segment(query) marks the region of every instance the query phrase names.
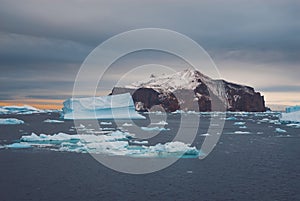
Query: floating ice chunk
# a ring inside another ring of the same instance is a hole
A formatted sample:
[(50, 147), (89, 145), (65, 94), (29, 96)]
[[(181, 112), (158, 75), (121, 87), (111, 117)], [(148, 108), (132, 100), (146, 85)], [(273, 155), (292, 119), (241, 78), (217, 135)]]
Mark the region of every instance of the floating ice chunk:
[(244, 131), (235, 131), (234, 134), (252, 134), (250, 132)]
[(132, 142), (130, 143), (137, 144), (142, 144), (143, 145), (148, 144), (148, 141), (141, 141), (133, 140), (129, 142)]
[[(104, 154), (113, 155), (125, 156), (142, 157), (179, 157), (183, 155), (190, 157), (197, 157), (200, 152), (196, 148), (184, 143), (180, 142), (171, 142), (163, 144), (157, 144), (153, 146), (145, 146), (144, 144), (149, 143), (146, 141), (137, 141), (132, 139), (135, 135), (128, 133), (119, 131), (115, 131), (110, 133), (106, 135), (71, 135), (63, 133), (60, 133), (52, 135), (47, 135), (43, 134), (37, 135), (33, 133), (29, 136), (21, 136), (21, 143), (23, 147), (25, 144), (32, 147), (47, 148), (51, 150), (86, 153)], [(130, 145), (129, 142), (131, 142), (136, 145)], [(18, 146), (16, 145), (9, 145), (12, 146)]]
[(206, 134), (202, 134), (199, 136), (210, 136), (210, 134), (208, 133), (204, 133)]
[(24, 121), (14, 118), (7, 118), (3, 119), (0, 119), (0, 126), (1, 124), (4, 125), (11, 125), (20, 124), (24, 124)]
[(177, 110), (171, 113), (174, 114), (184, 114), (186, 112), (182, 110)]
[(121, 126), (128, 127), (133, 126), (133, 124), (129, 123), (125, 123)]
[(235, 117), (229, 117), (224, 120), (226, 120), (230, 121), (237, 120), (237, 118)]
[(64, 123), (64, 121), (58, 120), (47, 119), (43, 121), (46, 123)]
[(169, 128), (159, 127), (141, 127), (142, 130), (147, 131), (166, 131), (171, 130)]
[(139, 114), (135, 111), (135, 107), (131, 96), (128, 92), (124, 94), (122, 94), (107, 96), (95, 97), (79, 98), (75, 98), (69, 99), (64, 102), (63, 113), (64, 119), (145, 119), (145, 117)]
[(287, 131), (283, 129), (279, 128), (275, 128), (277, 129), (275, 131), (279, 133), (286, 133)]
[(14, 149), (18, 149), (31, 148), (31, 145), (24, 143), (12, 143), (14, 144), (6, 145), (5, 147)]
[(162, 120), (163, 121), (161, 121), (157, 123), (150, 123), (153, 125), (168, 125), (168, 123)]
[(112, 125), (112, 122), (100, 122), (100, 125)]
[(259, 121), (263, 122), (267, 122), (271, 121), (267, 118), (263, 118), (263, 119)]
[(190, 145), (182, 142), (177, 142), (169, 142), (165, 144), (160, 144), (160, 143), (154, 146), (149, 146), (148, 149), (150, 153), (155, 153), (160, 155), (176, 154), (193, 155), (197, 155), (199, 154), (199, 150), (198, 150), (194, 147), (190, 147)]
[(295, 111), (297, 112), (286, 113), (282, 113), (280, 119), (281, 121), (286, 122), (299, 122), (300, 124), (300, 111)]
[(235, 122), (234, 125), (245, 125), (247, 123), (245, 122)]
[(292, 123), (290, 124), (285, 125), (289, 127), (300, 128), (300, 123)]
[(247, 126), (242, 126), (238, 127), (241, 129), (247, 129)]

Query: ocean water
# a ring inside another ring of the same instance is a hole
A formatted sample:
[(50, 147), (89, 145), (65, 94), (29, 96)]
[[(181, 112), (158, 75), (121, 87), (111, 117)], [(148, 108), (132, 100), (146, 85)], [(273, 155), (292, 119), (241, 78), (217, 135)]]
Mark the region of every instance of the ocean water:
[[(300, 129), (299, 124), (281, 123), (278, 119), (279, 113), (227, 113), (224, 128), (221, 136), (215, 148), (205, 159), (201, 160), (197, 157), (181, 158), (165, 169), (148, 174), (135, 175), (118, 172), (107, 167), (98, 162), (88, 153), (77, 153), (67, 150), (56, 150), (59, 145), (53, 146), (47, 141), (48, 146), (33, 145), (29, 148), (11, 148), (7, 146), (20, 142), (21, 136), (29, 136), (33, 133), (51, 135), (62, 133), (76, 135), (76, 129), (73, 121), (58, 122), (45, 120), (59, 120), (59, 113), (42, 113), (27, 115), (1, 115), (0, 118), (16, 118), (22, 120), (25, 124), (15, 125), (0, 125), (0, 184), (1, 200), (171, 200), (290, 200), (300, 200)], [(199, 151), (206, 136), (209, 135), (208, 131), (212, 113), (167, 114), (166, 116), (159, 114), (143, 114), (149, 118), (145, 120), (135, 120), (131, 122), (124, 120), (120, 122), (99, 121), (100, 129), (87, 120), (83, 122), (84, 132), (98, 132), (98, 135), (103, 135), (105, 131), (118, 131), (133, 133), (139, 142), (147, 141), (147, 144), (142, 144), (138, 146), (154, 146), (159, 143), (163, 144), (172, 141), (180, 127), (180, 118), (184, 115), (189, 116), (189, 121), (184, 124), (184, 132), (189, 133), (194, 131), (194, 126), (198, 123), (198, 131), (190, 147), (196, 147)], [(140, 127), (158, 127), (167, 129), (145, 129), (142, 133)], [(162, 121), (168, 122), (161, 125), (157, 123)]]

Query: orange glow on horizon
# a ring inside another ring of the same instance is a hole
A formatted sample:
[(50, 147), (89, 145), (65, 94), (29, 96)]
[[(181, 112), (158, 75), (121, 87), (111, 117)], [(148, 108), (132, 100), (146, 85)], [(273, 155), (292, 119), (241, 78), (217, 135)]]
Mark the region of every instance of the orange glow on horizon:
[(18, 106), (29, 105), (35, 107), (39, 109), (62, 109), (63, 105), (62, 104), (64, 100), (43, 99), (26, 99), (24, 100), (10, 100), (0, 101), (0, 106), (9, 106), (14, 105)]

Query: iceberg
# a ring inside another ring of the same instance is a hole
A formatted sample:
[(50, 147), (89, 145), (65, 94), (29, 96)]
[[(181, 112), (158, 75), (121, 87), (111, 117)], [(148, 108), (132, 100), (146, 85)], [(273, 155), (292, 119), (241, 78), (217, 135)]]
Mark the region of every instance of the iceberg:
[(145, 119), (145, 117), (141, 115), (136, 112), (133, 100), (129, 92), (124, 94), (120, 94), (116, 95), (95, 97), (77, 98), (72, 98), (67, 100), (62, 104), (64, 105), (63, 110), (63, 118), (66, 119)]
[(0, 126), (1, 124), (4, 125), (11, 125), (20, 124), (24, 124), (24, 121), (14, 118), (7, 118), (3, 119), (0, 119)]
[(300, 111), (300, 105), (296, 105), (296, 106), (287, 107), (286, 109), (286, 113), (297, 112), (295, 111)]
[(282, 113), (281, 117), (280, 118), (281, 121), (286, 122), (299, 122), (300, 124), (300, 111), (295, 111), (297, 112), (286, 113)]

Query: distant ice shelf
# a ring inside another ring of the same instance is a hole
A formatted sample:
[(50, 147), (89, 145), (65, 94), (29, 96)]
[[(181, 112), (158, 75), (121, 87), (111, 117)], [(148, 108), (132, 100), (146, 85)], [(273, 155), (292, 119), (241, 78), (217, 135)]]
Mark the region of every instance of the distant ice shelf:
[(124, 94), (115, 95), (107, 96), (94, 97), (78, 98), (73, 98), (69, 99), (64, 102), (63, 113), (63, 118), (66, 119), (145, 119), (145, 117), (141, 115), (136, 112), (133, 100), (129, 92)]

